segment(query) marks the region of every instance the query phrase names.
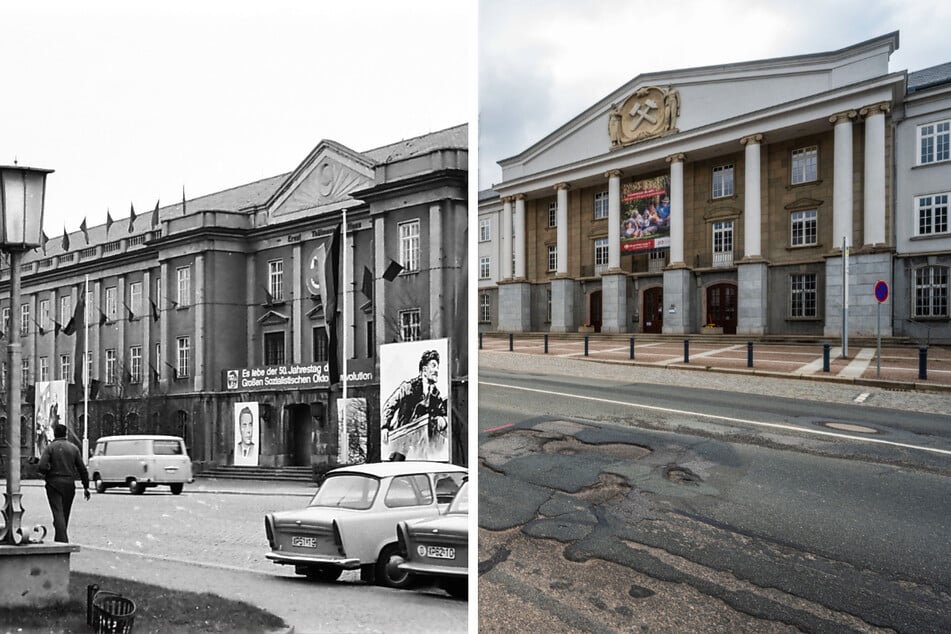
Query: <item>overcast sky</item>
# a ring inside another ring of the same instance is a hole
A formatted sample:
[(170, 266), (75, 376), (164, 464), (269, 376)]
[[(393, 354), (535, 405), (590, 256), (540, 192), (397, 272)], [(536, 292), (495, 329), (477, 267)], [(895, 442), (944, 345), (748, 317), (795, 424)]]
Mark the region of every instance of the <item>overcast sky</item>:
[(317, 2), (218, 0), (187, 1), (3, 2), (0, 14), (0, 163), (50, 168), (44, 229), (50, 237), (77, 229), (84, 216), (91, 226), (105, 222), (107, 208), (114, 219), (127, 218), (133, 202), (137, 213), (152, 211), (158, 198), (163, 206), (181, 202), (183, 185), (188, 199), (290, 171), (325, 137), (360, 151), (467, 122), (475, 111), (474, 66), (468, 60), (475, 41), (473, 4), (440, 0)]
[(549, 0), (543, 3), (526, 0), (479, 0), (479, 190), (502, 180), (497, 161), (515, 155), (631, 79), (643, 73), (831, 51), (899, 30), (899, 49), (891, 56), (890, 71), (914, 71), (951, 61), (947, 27), (951, 22), (951, 2), (936, 0), (783, 0), (737, 0), (694, 2), (679, 0)]

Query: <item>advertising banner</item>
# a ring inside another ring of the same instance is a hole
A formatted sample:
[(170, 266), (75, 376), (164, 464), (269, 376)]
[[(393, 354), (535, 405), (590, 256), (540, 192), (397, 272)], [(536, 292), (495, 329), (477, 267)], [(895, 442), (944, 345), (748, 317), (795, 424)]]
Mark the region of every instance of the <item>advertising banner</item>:
[[(223, 386), (225, 391), (234, 392), (292, 389), (300, 390), (329, 387), (328, 363), (313, 363), (272, 366), (264, 366), (223, 370)], [(364, 369), (352, 359), (348, 371), (348, 384), (357, 385), (373, 382), (374, 377), (371, 365)], [(372, 364), (372, 360), (357, 360), (365, 363), (362, 365)]]
[(67, 424), (67, 399), (67, 383), (64, 379), (55, 381), (35, 382), (35, 407), (33, 449), (34, 457), (39, 458), (47, 444), (54, 439), (53, 426), (58, 423)]
[(440, 339), (381, 345), (380, 350), (381, 426), (381, 459), (386, 460), (398, 452), (408, 460), (450, 461), (450, 434), (449, 379), (447, 370), (450, 366), (448, 338)]
[(620, 229), (620, 238), (621, 254), (632, 254), (670, 246), (670, 213), (669, 176), (661, 176), (655, 178), (636, 181), (622, 185), (621, 196), (621, 211), (622, 221)]
[(258, 466), (260, 429), (259, 406), (258, 402), (236, 402), (234, 406), (234, 465), (243, 466)]
[(338, 463), (342, 465), (347, 464), (362, 464), (366, 462), (367, 448), (367, 402), (365, 398), (352, 398), (344, 399), (340, 398), (336, 400), (337, 405), (338, 425)]

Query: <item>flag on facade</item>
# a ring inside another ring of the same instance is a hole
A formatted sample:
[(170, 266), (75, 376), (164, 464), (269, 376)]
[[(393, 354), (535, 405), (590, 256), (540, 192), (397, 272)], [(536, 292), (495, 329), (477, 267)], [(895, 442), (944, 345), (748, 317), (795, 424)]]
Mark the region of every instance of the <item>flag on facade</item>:
[(54, 334), (58, 335), (61, 330), (63, 330), (63, 326), (58, 322), (54, 319), (53, 320), (54, 330)]
[(329, 236), (325, 236), (311, 254), (307, 285), (312, 295), (319, 295), (322, 302), (328, 340), (328, 371), (331, 384), (336, 383), (339, 377), (339, 366), (337, 350), (336, 320), (337, 306), (337, 296), (339, 289), (339, 276), (341, 228), (338, 224)]
[(89, 245), (89, 238), (86, 221), (86, 218), (84, 217), (79, 227), (84, 236), (86, 244)]
[(390, 259), (390, 263), (385, 270), (383, 274), (383, 278), (387, 281), (394, 281), (403, 269), (402, 265)]
[(159, 317), (159, 312), (156, 304), (154, 300), (150, 300), (151, 305), (151, 309), (153, 322), (158, 321)]
[(177, 370), (177, 368), (167, 361), (163, 362), (172, 370), (172, 375), (174, 379), (178, 379), (179, 378), (179, 374)]
[(79, 386), (83, 385), (85, 358), (85, 340), (86, 332), (85, 323), (86, 295), (85, 288), (79, 292), (80, 296), (75, 308), (73, 315), (63, 331), (66, 335), (76, 334), (73, 359), (77, 361), (74, 368), (74, 383)]
[(372, 273), (368, 267), (364, 266), (363, 278), (362, 282), (361, 291), (368, 299), (372, 300), (373, 286), (373, 277)]
[(151, 228), (156, 229), (159, 223), (159, 200), (157, 200), (155, 208), (152, 215), (151, 222)]
[(81, 296), (75, 308), (72, 316), (67, 323), (62, 329), (63, 333), (68, 336), (75, 334), (78, 331), (84, 331), (85, 309), (85, 300), (84, 293), (81, 293)]
[(62, 240), (62, 251), (69, 251), (70, 245), (69, 237), (64, 226), (64, 230)]
[(107, 324), (108, 323), (108, 319), (105, 313), (100, 309), (99, 310), (100, 314), (99, 325), (102, 326)]
[(183, 184), (182, 193), (182, 216), (186, 215), (186, 206), (185, 189)]
[(136, 214), (134, 210), (134, 204), (130, 203), (130, 213), (128, 229), (128, 233), (132, 233), (134, 230), (134, 223), (136, 218)]
[(160, 378), (159, 373), (154, 366), (150, 363), (149, 366), (151, 374), (152, 382), (156, 382), (155, 383), (159, 382)]
[(124, 307), (126, 308), (128, 317), (128, 321), (133, 322), (131, 321), (135, 321), (136, 317), (135, 313), (133, 311), (128, 305), (124, 303)]
[(111, 227), (114, 222), (112, 218), (111, 219), (111, 214), (109, 210), (107, 208), (106, 230), (106, 234), (108, 238), (109, 231)]
[(40, 335), (45, 335), (46, 330), (43, 327), (34, 317), (33, 320), (36, 326), (37, 326), (37, 330)]

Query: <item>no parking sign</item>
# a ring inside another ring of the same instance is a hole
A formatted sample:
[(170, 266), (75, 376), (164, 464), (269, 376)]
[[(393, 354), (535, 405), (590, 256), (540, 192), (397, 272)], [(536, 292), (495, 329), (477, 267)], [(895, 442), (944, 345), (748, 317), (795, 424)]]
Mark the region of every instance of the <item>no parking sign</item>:
[(875, 285), (874, 290), (874, 294), (876, 299), (879, 303), (883, 303), (887, 300), (889, 293), (889, 289), (887, 284), (885, 281), (879, 280)]

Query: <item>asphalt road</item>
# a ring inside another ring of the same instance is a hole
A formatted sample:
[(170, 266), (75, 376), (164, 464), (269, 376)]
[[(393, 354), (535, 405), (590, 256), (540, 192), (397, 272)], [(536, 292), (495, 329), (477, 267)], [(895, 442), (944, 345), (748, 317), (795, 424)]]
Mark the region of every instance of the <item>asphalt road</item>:
[[(529, 631), (542, 623), (547, 631), (797, 631), (951, 631), (951, 539), (947, 499), (951, 499), (951, 420), (946, 413), (914, 412), (912, 407), (878, 407), (896, 403), (891, 395), (875, 391), (866, 394), (818, 393), (804, 382), (775, 381), (760, 389), (723, 380), (716, 388), (679, 384), (672, 373), (618, 377), (599, 374), (598, 364), (584, 364), (579, 371), (524, 359), (480, 367), (479, 449), (480, 631)], [(942, 411), (942, 402), (931, 402), (918, 409)]]

